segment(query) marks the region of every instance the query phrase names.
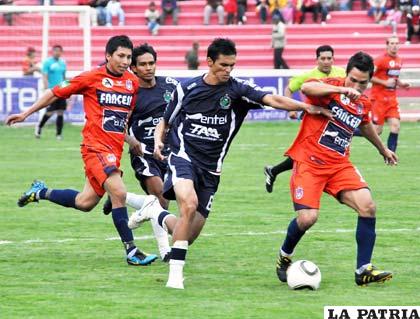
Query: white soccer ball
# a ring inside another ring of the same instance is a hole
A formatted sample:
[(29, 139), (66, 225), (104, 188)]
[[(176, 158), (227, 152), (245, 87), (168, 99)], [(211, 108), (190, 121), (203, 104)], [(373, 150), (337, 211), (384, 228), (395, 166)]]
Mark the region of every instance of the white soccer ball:
[(308, 288), (316, 291), (319, 287), (321, 282), (321, 274), (320, 270), (317, 265), (310, 261), (304, 260), (299, 260), (294, 262), (290, 266), (287, 271), (287, 280), (288, 286), (292, 289), (299, 289)]

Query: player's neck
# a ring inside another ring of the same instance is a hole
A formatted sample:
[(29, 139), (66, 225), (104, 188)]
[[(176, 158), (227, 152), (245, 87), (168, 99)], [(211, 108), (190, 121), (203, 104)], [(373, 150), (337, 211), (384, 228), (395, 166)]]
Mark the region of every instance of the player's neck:
[(106, 68), (107, 73), (113, 76), (114, 77), (121, 77), (123, 74), (118, 73), (114, 72), (110, 69), (108, 65), (105, 66)]
[(217, 85), (224, 84), (220, 82), (214, 74), (212, 74), (209, 72), (203, 76), (203, 80), (206, 84), (211, 85)]
[(156, 79), (154, 76), (150, 81), (142, 79), (143, 78), (139, 78), (139, 86), (143, 88), (151, 88), (155, 86), (156, 84)]

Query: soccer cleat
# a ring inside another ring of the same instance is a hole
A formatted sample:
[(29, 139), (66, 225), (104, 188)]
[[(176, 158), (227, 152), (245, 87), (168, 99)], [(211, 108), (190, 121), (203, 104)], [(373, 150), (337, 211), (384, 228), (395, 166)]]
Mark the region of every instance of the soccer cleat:
[(103, 206), (103, 214), (108, 215), (112, 212), (112, 204), (109, 196), (108, 196)]
[(362, 286), (375, 282), (380, 283), (384, 282), (391, 279), (392, 277), (392, 273), (390, 272), (377, 269), (374, 265), (370, 265), (360, 274), (355, 273), (355, 281), (357, 285)]
[(40, 139), (41, 137), (41, 129), (37, 124), (35, 127), (35, 133), (34, 131), (35, 138)]
[(56, 139), (58, 140), (62, 140), (63, 139), (62, 135), (56, 135)]
[(287, 282), (287, 271), (292, 262), (292, 260), (288, 257), (280, 255), (279, 256), (277, 262), (276, 268), (276, 272), (278, 277), (281, 282)]
[(276, 176), (273, 175), (271, 169), (272, 171), (272, 166), (265, 166), (264, 169), (264, 173), (266, 177), (266, 183), (265, 181), (266, 190), (268, 193), (272, 193), (273, 189), (273, 186), (276, 179)]
[(162, 259), (162, 262), (167, 263), (168, 263), (171, 257), (171, 255), (170, 250), (169, 253), (168, 251)]
[(178, 280), (168, 280), (166, 286), (168, 288), (180, 289), (184, 289), (184, 285), (183, 283), (184, 279), (180, 279)]
[(143, 252), (137, 248), (135, 248), (136, 250), (135, 254), (132, 256), (127, 256), (127, 262), (129, 265), (138, 266), (145, 266), (149, 265), (157, 259), (157, 256), (153, 254), (147, 254)]
[(148, 195), (145, 199), (141, 208), (133, 213), (130, 217), (128, 223), (128, 227), (131, 229), (135, 229), (139, 227), (140, 225), (146, 221), (150, 220), (155, 212), (155, 209), (153, 209), (153, 205), (158, 201), (157, 197), (153, 195)]
[(22, 195), (19, 199), (17, 203), (19, 207), (23, 207), (32, 202), (36, 202), (40, 201), (37, 198), (37, 193), (41, 190), (47, 188), (47, 187), (44, 182), (38, 180), (34, 180), (32, 184), (30, 189), (24, 193)]

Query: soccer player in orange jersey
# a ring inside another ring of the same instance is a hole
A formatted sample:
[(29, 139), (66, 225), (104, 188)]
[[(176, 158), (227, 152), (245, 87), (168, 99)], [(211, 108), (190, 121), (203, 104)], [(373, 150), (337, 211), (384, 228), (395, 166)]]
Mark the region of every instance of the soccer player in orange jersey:
[(397, 147), (398, 137), (400, 126), (400, 111), (396, 91), (398, 87), (408, 88), (409, 84), (400, 80), (399, 77), (402, 65), (402, 59), (398, 56), (399, 44), (398, 37), (392, 36), (387, 39), (386, 44), (386, 53), (375, 59), (375, 70), (372, 79), (371, 101), (372, 105), (372, 119), (378, 133), (381, 134), (385, 120), (389, 123), (390, 131), (387, 143), (389, 149), (395, 152)]
[(133, 44), (127, 36), (116, 36), (110, 38), (106, 46), (106, 64), (94, 70), (82, 73), (68, 82), (66, 81), (48, 91), (25, 112), (9, 116), (5, 122), (9, 125), (24, 121), (29, 115), (46, 107), (58, 99), (66, 99), (73, 94), (83, 94), (84, 106), (86, 123), (82, 132), (83, 138), (81, 149), (86, 178), (84, 189), (80, 192), (69, 189), (60, 190), (48, 188), (43, 182), (36, 180), (28, 191), (23, 194), (17, 203), (21, 207), (40, 200), (48, 200), (62, 206), (74, 208), (83, 211), (90, 211), (97, 205), (106, 191), (111, 198), (113, 221), (127, 252), (127, 263), (131, 265), (147, 265), (154, 261), (158, 256), (145, 254), (136, 247), (133, 240), (133, 235), (127, 224), (128, 220), (127, 210), (125, 206), (126, 194), (126, 189), (121, 177), (120, 164), (124, 141), (130, 142), (130, 137), (126, 135), (126, 127), (129, 116), (135, 105), (135, 98), (138, 88), (138, 82), (137, 77), (127, 71), (131, 63)]
[(319, 215), (320, 201), (323, 191), (333, 196), (340, 202), (354, 209), (358, 215), (358, 220), (356, 232), (357, 248), (357, 265), (355, 279), (358, 285), (387, 280), (392, 277), (392, 273), (379, 270), (370, 264), (375, 240), (375, 220), (376, 207), (367, 184), (358, 171), (349, 160), (349, 150), (354, 130), (359, 127), (364, 137), (370, 141), (384, 158), (387, 164), (394, 165), (398, 162), (397, 156), (383, 144), (370, 121), (369, 114), (371, 106), (367, 97), (363, 94), (373, 74), (374, 66), (372, 58), (365, 53), (359, 52), (350, 58), (346, 70), (347, 77), (343, 78), (336, 78), (314, 79), (304, 83), (301, 90), (308, 97), (308, 103), (327, 108), (333, 113), (333, 120), (305, 113), (298, 135), (286, 154), (292, 158), (294, 163), (293, 171), (290, 182), (290, 188), (292, 199), (297, 216), (289, 224), (285, 240), (280, 250), (277, 266), (277, 275), (282, 282), (287, 281), (287, 269), (291, 263), (291, 258), (299, 241), (305, 233), (317, 220)]

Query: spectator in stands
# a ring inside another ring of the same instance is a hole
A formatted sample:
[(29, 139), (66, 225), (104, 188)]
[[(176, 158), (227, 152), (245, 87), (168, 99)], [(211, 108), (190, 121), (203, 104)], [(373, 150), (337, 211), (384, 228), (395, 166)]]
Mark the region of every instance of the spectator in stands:
[(149, 30), (152, 35), (158, 35), (158, 33), (160, 26), (159, 22), (160, 17), (160, 13), (156, 6), (155, 2), (151, 1), (153, 2), (150, 2), (148, 7), (145, 12), (145, 17), (147, 22), (147, 26)]
[[(41, 5), (45, 5), (46, 4), (46, 0), (39, 0), (39, 4)], [(50, 5), (54, 5), (54, 0), (50, 0), (49, 3)]]
[(234, 24), (235, 22), (235, 17), (237, 13), (238, 9), (238, 7), (237, 0), (227, 0), (224, 6), (224, 8), (227, 14), (227, 19), (226, 24), (229, 25)]
[(247, 20), (247, 18), (245, 14), (247, 10), (247, 0), (237, 0), (237, 16), (238, 24), (245, 24)]
[(225, 24), (224, 23), (224, 9), (223, 4), (221, 0), (207, 0), (207, 4), (204, 8), (204, 25), (208, 25), (210, 21), (211, 12), (212, 13), (216, 13), (218, 17), (218, 23), (221, 25)]
[(36, 52), (35, 48), (31, 47), (28, 47), (27, 50), (26, 55), (22, 63), (22, 67), (23, 75), (26, 76), (33, 76), (35, 72), (40, 72), (40, 68), (37, 64), (36, 57)]
[(412, 7), (412, 12), (407, 15), (407, 39), (406, 44), (410, 44), (412, 39), (412, 35), (417, 35), (419, 40), (420, 40), (420, 6), (416, 5)]
[(78, 0), (78, 5), (83, 5), (90, 6), (90, 16), (91, 24), (92, 26), (96, 26), (98, 25), (98, 21), (97, 16), (98, 16), (96, 8), (96, 0)]
[(392, 32), (395, 36), (397, 33), (397, 27), (401, 20), (402, 13), (399, 9), (399, 8), (398, 4), (396, 4), (394, 9), (387, 10), (386, 13), (386, 18), (383, 22), (381, 21), (382, 24), (387, 26), (390, 25), (391, 25), (392, 29)]
[(113, 0), (109, 1), (106, 7), (106, 25), (108, 26), (112, 26), (112, 17), (113, 17), (117, 16), (119, 21), (119, 25), (122, 26), (125, 24), (125, 13), (123, 9), (119, 0)]
[(177, 25), (178, 23), (178, 16), (179, 10), (177, 4), (177, 0), (162, 0), (161, 2), (161, 6), (162, 12), (160, 21), (163, 26), (165, 24), (166, 16), (168, 15), (172, 15), (172, 19), (173, 25)]
[(386, 6), (385, 8), (386, 2), (386, 0), (369, 0), (369, 3), (370, 7), (368, 11), (368, 15), (371, 16), (375, 17), (374, 18), (375, 23), (379, 23), (386, 11)]
[(401, 9), (402, 14), (402, 18), (404, 18), (405, 19), (408, 14), (411, 13), (412, 5), (412, 0), (398, 0), (398, 4), (400, 11)]
[(304, 23), (305, 19), (305, 16), (307, 12), (312, 12), (313, 20), (314, 23), (317, 23), (318, 18), (318, 14), (320, 11), (320, 5), (319, 0), (303, 0), (301, 8), (301, 11), (302, 15), (301, 15), (299, 23), (301, 24)]
[(100, 25), (104, 25), (106, 24), (106, 20), (107, 12), (106, 8), (109, 1), (110, 0), (93, 0), (91, 6), (95, 8), (97, 12), (97, 24)]
[(319, 4), (319, 8), (321, 15), (321, 24), (323, 25), (325, 24), (327, 19), (330, 19), (329, 8), (329, 4), (327, 0), (320, 0)]
[[(347, 8), (346, 10), (342, 10), (340, 4), (340, 10), (345, 11), (349, 10), (353, 10), (353, 5), (355, 0), (344, 0), (348, 3)], [(366, 10), (367, 8), (367, 0), (361, 0), (361, 8), (362, 10)]]
[(185, 56), (185, 60), (187, 64), (189, 70), (197, 70), (199, 65), (199, 55), (198, 51), (199, 47), (199, 43), (197, 42), (193, 42), (192, 47), (192, 49), (187, 52)]
[(267, 18), (269, 10), (269, 5), (268, 0), (256, 0), (256, 11), (259, 17), (261, 23), (264, 24), (267, 22)]
[[(4, 19), (9, 26), (13, 25), (13, 14), (11, 13), (4, 13), (3, 15)], [(0, 0), (0, 5), (13, 5), (13, 0)]]
[(294, 0), (287, 0), (286, 6), (282, 7), (281, 12), (285, 22), (288, 24), (293, 24), (294, 20), (295, 12), (296, 14), (296, 9), (295, 5)]
[(284, 18), (282, 15), (281, 9), (283, 4), (285, 3), (284, 0), (268, 0), (269, 6), (269, 10), (272, 20), (276, 17), (274, 16), (282, 16), (284, 20)]
[(274, 49), (274, 69), (287, 69), (289, 68), (286, 62), (282, 56), (283, 52), (286, 42), (286, 27), (285, 22), (282, 16), (275, 15), (272, 20), (273, 21), (272, 38), (272, 46)]

